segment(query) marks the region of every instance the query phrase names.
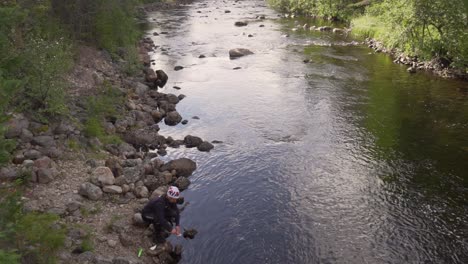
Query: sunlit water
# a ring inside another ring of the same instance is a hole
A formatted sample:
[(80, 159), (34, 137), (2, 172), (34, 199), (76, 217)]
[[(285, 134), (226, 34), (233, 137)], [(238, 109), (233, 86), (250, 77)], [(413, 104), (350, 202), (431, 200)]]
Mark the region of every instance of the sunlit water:
[[(350, 36), (290, 29), (311, 21), (280, 18), (261, 1), (213, 1), (205, 0), (179, 9), (152, 13), (149, 21), (155, 20), (148, 33), (159, 47), (152, 56), (156, 61), (155, 69), (163, 69), (169, 74), (169, 82), (162, 91), (188, 95), (178, 106), (178, 110), (189, 122), (186, 126), (162, 127), (161, 134), (181, 139), (189, 133), (207, 140), (223, 140), (210, 154), (191, 149), (170, 149), (167, 158), (188, 157), (198, 162), (198, 169), (191, 178), (192, 184), (183, 194), (191, 203), (182, 214), (182, 227), (199, 229), (195, 240), (171, 239), (184, 246), (182, 263), (462, 263), (468, 259), (468, 142), (468, 92), (466, 83), (437, 78), (426, 73), (408, 74), (405, 67), (393, 64), (387, 55), (375, 54), (366, 46), (344, 46), (353, 40)], [(228, 50), (236, 47), (248, 48), (256, 54), (234, 60), (229, 59)], [(249, 20), (247, 27), (234, 27), (234, 21)], [(185, 66), (181, 71), (173, 71), (175, 65)], [(266, 15), (266, 20), (254, 19), (260, 15)], [(151, 35), (165, 31), (169, 34)]]

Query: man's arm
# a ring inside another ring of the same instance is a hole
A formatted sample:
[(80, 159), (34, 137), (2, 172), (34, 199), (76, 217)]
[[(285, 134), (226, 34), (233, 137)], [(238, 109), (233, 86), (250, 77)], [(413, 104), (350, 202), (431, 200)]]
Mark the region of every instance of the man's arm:
[(172, 225), (165, 219), (165, 215), (164, 208), (163, 206), (157, 206), (156, 209), (156, 215), (157, 219), (160, 224), (165, 230), (170, 231), (172, 230)]

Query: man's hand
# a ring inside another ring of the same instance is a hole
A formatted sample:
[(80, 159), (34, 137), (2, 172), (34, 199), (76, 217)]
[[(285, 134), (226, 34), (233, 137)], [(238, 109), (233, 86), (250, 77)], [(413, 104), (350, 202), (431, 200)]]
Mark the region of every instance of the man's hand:
[(180, 226), (177, 226), (171, 230), (171, 234), (173, 234), (177, 236), (180, 236), (181, 234), (180, 230)]

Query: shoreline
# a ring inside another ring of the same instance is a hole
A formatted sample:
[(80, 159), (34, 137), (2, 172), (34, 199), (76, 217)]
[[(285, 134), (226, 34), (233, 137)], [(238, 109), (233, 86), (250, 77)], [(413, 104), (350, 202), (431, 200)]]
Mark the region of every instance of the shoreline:
[[(165, 193), (169, 185), (176, 185), (182, 192), (190, 186), (189, 176), (196, 170), (196, 162), (186, 158), (181, 158), (165, 162), (158, 158), (167, 154), (166, 148), (188, 147), (208, 152), (215, 146), (199, 137), (188, 135), (182, 139), (174, 139), (169, 135), (159, 135), (159, 123), (164, 121), (166, 125), (175, 126), (185, 121), (176, 109), (177, 103), (184, 99), (185, 95), (158, 92), (158, 87), (164, 86), (168, 77), (163, 70), (152, 71), (153, 62), (148, 54), (156, 46), (150, 37), (151, 32), (146, 31), (138, 46), (140, 61), (144, 66), (143, 71), (136, 76), (125, 76), (118, 62), (113, 61), (105, 52), (89, 46), (78, 46), (79, 57), (68, 79), (73, 99), (70, 107), (74, 117), (82, 117), (87, 110), (82, 101), (89, 96), (99, 94), (99, 86), (110, 83), (125, 99), (119, 107), (124, 115), (114, 120), (106, 120), (104, 127), (109, 134), (120, 135), (123, 142), (107, 144), (94, 137), (86, 137), (81, 125), (65, 118), (46, 124), (39, 123), (19, 113), (9, 121), (8, 138), (17, 140), (19, 144), (12, 158), (12, 162), (4, 167), (0, 173), (1, 188), (11, 188), (24, 171), (30, 171), (32, 177), (24, 183), (22, 199), (25, 211), (54, 214), (60, 217), (58, 224), (64, 226), (66, 231), (65, 245), (58, 255), (59, 263), (113, 263), (177, 263), (182, 253), (182, 247), (166, 242), (162, 247), (152, 252), (151, 232), (144, 223), (139, 212), (150, 199)], [(136, 256), (141, 247), (144, 254), (140, 257)], [(172, 4), (164, 8), (171, 8), (176, 5)]]

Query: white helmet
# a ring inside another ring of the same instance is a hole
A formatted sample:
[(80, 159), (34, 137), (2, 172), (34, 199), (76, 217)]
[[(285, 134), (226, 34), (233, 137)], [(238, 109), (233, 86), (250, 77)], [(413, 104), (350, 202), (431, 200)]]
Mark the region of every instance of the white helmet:
[(170, 186), (167, 192), (167, 197), (175, 199), (178, 199), (180, 195), (180, 192), (178, 188), (174, 186)]

